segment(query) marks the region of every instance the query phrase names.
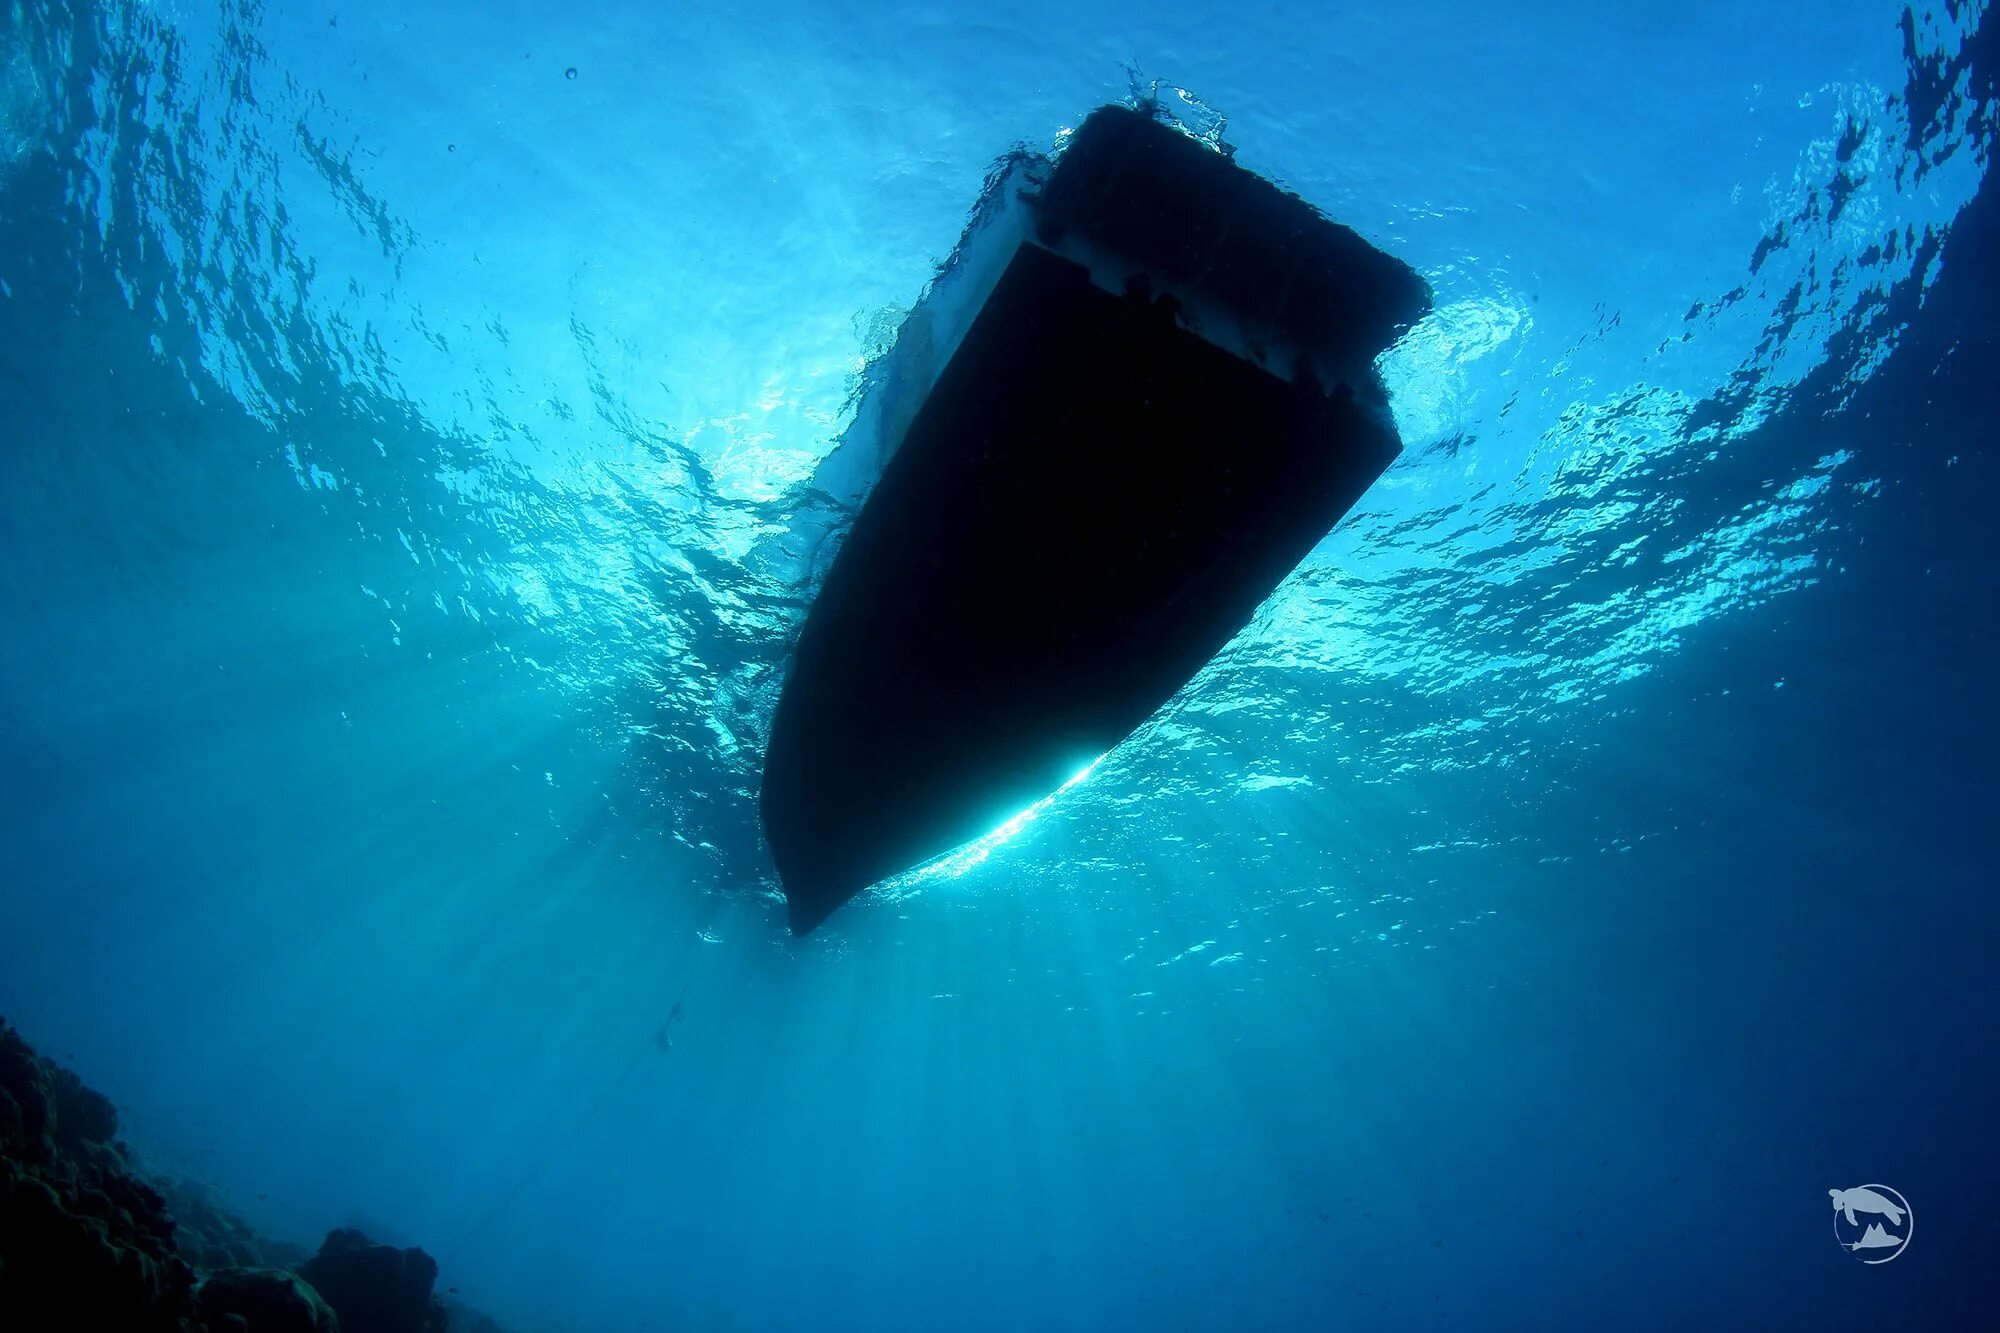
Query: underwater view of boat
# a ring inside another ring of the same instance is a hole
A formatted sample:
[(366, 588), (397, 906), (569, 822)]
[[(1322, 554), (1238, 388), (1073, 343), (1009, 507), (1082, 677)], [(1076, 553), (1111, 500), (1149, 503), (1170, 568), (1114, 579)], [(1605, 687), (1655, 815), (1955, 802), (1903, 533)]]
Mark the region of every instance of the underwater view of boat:
[(1999, 589), (1992, 496), (2000, 492), (2000, 16), (1983, 0), (1693, 5), (518, 5), (37, 0), (0, 6), (0, 625), (0, 1333), (1242, 1333), (1993, 1328), (2000, 880)]

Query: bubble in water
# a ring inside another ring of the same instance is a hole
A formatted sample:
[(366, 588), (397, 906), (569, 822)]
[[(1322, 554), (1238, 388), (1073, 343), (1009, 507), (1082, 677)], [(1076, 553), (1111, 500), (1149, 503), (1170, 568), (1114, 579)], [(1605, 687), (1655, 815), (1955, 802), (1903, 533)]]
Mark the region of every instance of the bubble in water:
[(573, 66), (565, 69), (564, 77), (568, 80), (573, 80), (577, 78), (578, 72), (577, 68)]

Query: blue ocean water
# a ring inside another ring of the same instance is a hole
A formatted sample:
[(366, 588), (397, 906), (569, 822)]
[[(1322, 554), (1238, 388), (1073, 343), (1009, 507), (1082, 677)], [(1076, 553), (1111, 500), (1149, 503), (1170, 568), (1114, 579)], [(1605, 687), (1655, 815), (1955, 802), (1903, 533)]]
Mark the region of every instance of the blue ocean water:
[[(115, 1099), (145, 1160), (207, 1180), (269, 1233), (308, 1241), (346, 1221), (430, 1251), (465, 1298), (520, 1329), (1978, 1328), (1995, 1321), (1995, 771), (1992, 381), (2000, 362), (2000, 202), (1987, 189), (1997, 37), (1981, 3), (1286, 6), (689, 6), (11, 0), (0, 14), (0, 626), (0, 1013)], [(878, 355), (953, 244), (991, 163), (1152, 82), (1266, 173), (1426, 274), (1437, 309), (1383, 360), (1406, 454), (1220, 658), (1150, 724), (1030, 819), (995, 811), (996, 837), (791, 941), (754, 817), (761, 744), (810, 587), (771, 557)], [(1833, 1242), (1827, 1190), (1887, 1182), (1924, 1220), (1897, 1263), (1866, 1267)]]

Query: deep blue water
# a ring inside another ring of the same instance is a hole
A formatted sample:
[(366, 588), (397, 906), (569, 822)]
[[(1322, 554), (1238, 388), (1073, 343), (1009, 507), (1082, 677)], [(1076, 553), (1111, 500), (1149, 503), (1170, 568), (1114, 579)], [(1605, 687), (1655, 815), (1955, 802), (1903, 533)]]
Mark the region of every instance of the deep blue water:
[[(347, 1220), (432, 1251), (467, 1298), (523, 1329), (1980, 1328), (2000, 1319), (1995, 962), (1994, 447), (2000, 200), (1986, 187), (2000, 42), (1977, 3), (1297, 6), (734, 7), (13, 2), (0, 13), (0, 774), (0, 1013), (115, 1099), (147, 1160), (208, 1179), (271, 1233), (307, 1240)], [(955, 240), (989, 164), (1132, 89), (1131, 67), (1223, 114), (1238, 155), (1426, 274), (1438, 307), (1383, 363), (1407, 453), (1230, 648), (1156, 719), (1031, 821), (792, 942), (753, 817), (762, 739), (809, 587), (770, 553), (853, 411), (850, 393)], [(1895, 1264), (1865, 1267), (1833, 1241), (1827, 1189), (1890, 1183), (1922, 1221)], [(674, 1050), (652, 1037), (678, 998)]]

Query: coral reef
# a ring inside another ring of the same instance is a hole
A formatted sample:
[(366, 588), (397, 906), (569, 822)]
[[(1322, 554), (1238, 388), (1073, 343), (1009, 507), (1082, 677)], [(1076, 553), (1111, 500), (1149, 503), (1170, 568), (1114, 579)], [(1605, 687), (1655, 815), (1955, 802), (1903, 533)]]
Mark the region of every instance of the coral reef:
[(142, 1179), (129, 1149), (117, 1139), (118, 1115), (111, 1102), (65, 1069), (37, 1055), (12, 1027), (0, 1019), (0, 1328), (21, 1333), (81, 1329), (153, 1333), (499, 1333), (497, 1324), (460, 1305), (448, 1310), (433, 1293), (439, 1265), (424, 1250), (377, 1244), (355, 1229), (332, 1230), (315, 1254), (260, 1236), (196, 1181)]
[(206, 1184), (185, 1176), (159, 1175), (148, 1178), (163, 1196), (176, 1225), (175, 1240), (181, 1255), (198, 1270), (207, 1271), (235, 1268), (297, 1269), (312, 1255), (309, 1249), (260, 1236), (246, 1221), (229, 1210)]
[(117, 1116), (108, 1100), (82, 1085), (75, 1075), (40, 1059), (12, 1028), (0, 1021), (0, 1325), (19, 1329), (92, 1328), (150, 1331), (199, 1329), (193, 1298), (195, 1272), (175, 1247), (173, 1222), (162, 1195), (135, 1177), (123, 1143), (116, 1142)]
[(343, 1333), (445, 1333), (447, 1313), (431, 1294), (438, 1271), (436, 1261), (419, 1248), (399, 1249), (374, 1243), (358, 1231), (341, 1229), (330, 1232), (316, 1255), (301, 1270), (301, 1275), (326, 1296), (340, 1315)]
[(228, 1268), (208, 1275), (197, 1291), (197, 1308), (211, 1330), (240, 1329), (253, 1333), (341, 1333), (342, 1323), (319, 1294), (296, 1274), (282, 1270), (262, 1268)]

